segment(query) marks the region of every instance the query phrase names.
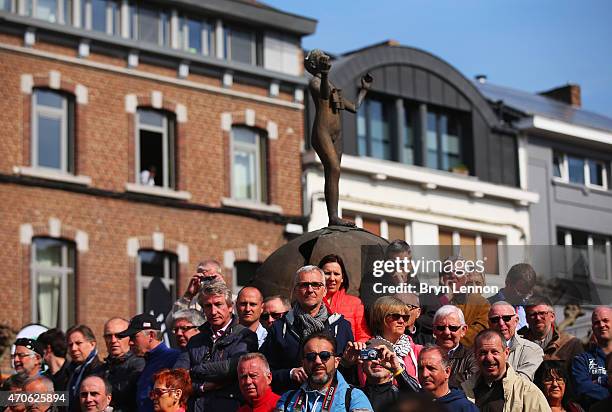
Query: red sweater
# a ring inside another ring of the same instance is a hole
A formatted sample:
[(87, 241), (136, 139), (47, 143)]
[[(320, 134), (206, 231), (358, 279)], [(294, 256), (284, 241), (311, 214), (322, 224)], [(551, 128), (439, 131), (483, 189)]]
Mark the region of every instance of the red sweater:
[(370, 333), (364, 315), (364, 306), (359, 298), (346, 293), (345, 289), (341, 289), (331, 297), (331, 302), (325, 297), (324, 302), (328, 308), (331, 314), (336, 313), (342, 314), (346, 320), (350, 322), (355, 341), (362, 342), (367, 341), (370, 337)]
[(267, 391), (261, 398), (253, 399), (253, 405), (246, 404), (240, 407), (236, 412), (271, 412), (275, 409), (277, 402), (280, 398), (280, 395), (275, 394), (269, 387)]

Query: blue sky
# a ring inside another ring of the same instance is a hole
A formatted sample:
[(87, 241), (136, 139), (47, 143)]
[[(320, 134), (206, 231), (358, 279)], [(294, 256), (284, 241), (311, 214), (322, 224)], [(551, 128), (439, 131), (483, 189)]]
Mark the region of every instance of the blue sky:
[(426, 50), (447, 61), (469, 78), (480, 73), (487, 74), (489, 82), (532, 92), (545, 90), (568, 83), (577, 83), (582, 87), (583, 108), (612, 117), (612, 0), (606, 0), (406, 0), (261, 0), (265, 3), (282, 10), (318, 19), (316, 34), (304, 38), (303, 45), (306, 49), (319, 48), (335, 53), (340, 53), (389, 39), (394, 39), (405, 45)]

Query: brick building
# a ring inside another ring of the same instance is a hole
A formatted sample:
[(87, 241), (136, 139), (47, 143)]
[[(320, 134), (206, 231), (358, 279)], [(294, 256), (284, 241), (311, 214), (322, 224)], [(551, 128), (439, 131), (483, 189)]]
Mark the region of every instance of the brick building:
[(46, 1), (0, 0), (0, 130), (0, 195), (3, 199), (0, 215), (0, 255), (4, 266), (0, 281), (1, 321), (16, 329), (32, 322), (64, 329), (74, 323), (87, 323), (101, 337), (103, 320), (116, 315), (128, 317), (160, 303), (150, 301), (154, 295), (169, 303), (184, 289), (198, 260), (209, 256), (222, 262), (227, 280), (236, 288), (262, 260), (286, 241), (287, 231), (302, 224), (300, 152), (303, 146), (303, 105), (305, 80), (302, 70), (301, 37), (314, 31), (316, 22), (250, 1), (156, 1), (66, 0)]

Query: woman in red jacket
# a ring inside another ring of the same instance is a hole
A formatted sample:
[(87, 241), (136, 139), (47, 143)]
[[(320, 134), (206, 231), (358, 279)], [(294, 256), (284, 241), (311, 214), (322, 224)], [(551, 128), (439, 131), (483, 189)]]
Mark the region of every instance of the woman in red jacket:
[(364, 306), (359, 298), (346, 293), (349, 287), (349, 279), (342, 259), (337, 255), (331, 254), (322, 258), (318, 265), (323, 271), (325, 275), (327, 292), (324, 302), (331, 313), (340, 313), (351, 323), (352, 331), (356, 341), (361, 342), (367, 341), (370, 337), (370, 335), (364, 315)]

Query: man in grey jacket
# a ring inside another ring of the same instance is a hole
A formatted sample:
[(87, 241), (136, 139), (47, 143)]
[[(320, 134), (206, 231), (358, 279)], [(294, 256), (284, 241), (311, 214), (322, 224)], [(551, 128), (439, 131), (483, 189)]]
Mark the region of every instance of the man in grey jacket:
[(503, 301), (493, 303), (489, 311), (489, 327), (501, 333), (505, 340), (509, 349), (509, 355), (507, 361), (518, 374), (522, 375), (532, 381), (536, 370), (542, 362), (544, 354), (540, 346), (532, 342), (522, 338), (516, 333), (518, 322), (518, 317), (515, 309), (510, 303)]

